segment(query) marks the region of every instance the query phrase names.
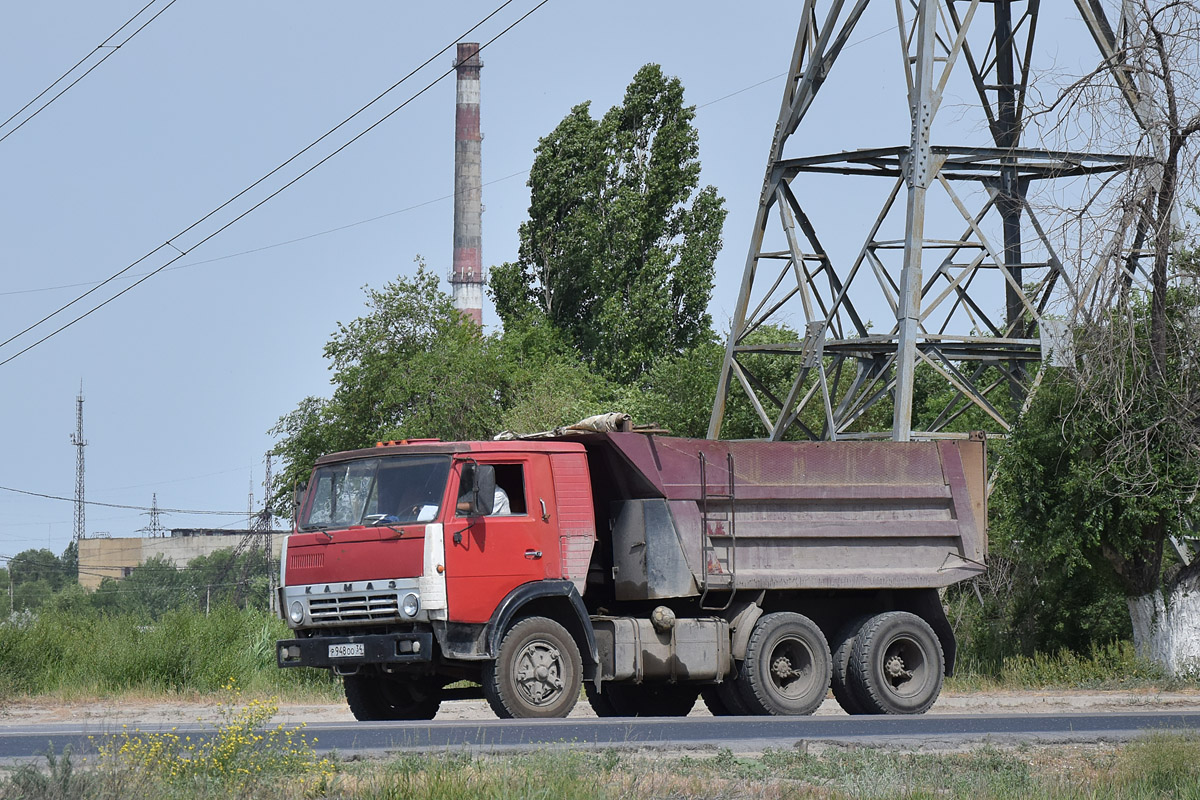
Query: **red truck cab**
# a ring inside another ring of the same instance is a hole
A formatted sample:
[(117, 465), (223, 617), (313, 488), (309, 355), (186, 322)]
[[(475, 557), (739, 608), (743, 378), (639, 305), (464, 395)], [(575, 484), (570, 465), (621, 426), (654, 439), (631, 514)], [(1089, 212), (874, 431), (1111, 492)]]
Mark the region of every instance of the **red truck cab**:
[[(444, 683), (448, 675), (478, 679), (480, 664), (494, 648), (504, 610), (517, 597), (524, 603), (536, 596), (560, 597), (586, 617), (580, 600), (596, 536), (587, 463), (583, 445), (569, 442), (446, 442), (413, 439), (325, 457), (317, 463), (281, 560), (280, 608), (298, 638), (280, 643), (279, 665), (327, 667), (346, 677), (352, 709), (356, 705), (352, 685), (363, 687), (355, 713), (371, 718), (407, 715), (416, 698), (380, 699), (378, 686), (397, 684), (383, 675), (402, 675), (414, 686)], [(595, 645), (584, 641), (584, 650), (591, 653)]]

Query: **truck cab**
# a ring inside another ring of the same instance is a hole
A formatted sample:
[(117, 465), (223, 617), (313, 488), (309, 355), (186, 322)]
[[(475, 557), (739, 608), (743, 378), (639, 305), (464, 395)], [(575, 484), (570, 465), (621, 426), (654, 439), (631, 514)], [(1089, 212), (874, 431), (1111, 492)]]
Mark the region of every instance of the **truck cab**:
[[(281, 560), (280, 608), (298, 637), (279, 644), (279, 665), (327, 667), (345, 678), (352, 709), (363, 719), (423, 713), (404, 707), (421, 699), (402, 695), (445, 696), (435, 684), (458, 678), (480, 681), (484, 664), (491, 657), (504, 609), (542, 598), (542, 605), (554, 605), (577, 630), (584, 613), (581, 598), (595, 539), (585, 448), (575, 443), (441, 443), (430, 439), (381, 443), (373, 448), (328, 456), (317, 462)], [(595, 649), (583, 638), (584, 652)]]

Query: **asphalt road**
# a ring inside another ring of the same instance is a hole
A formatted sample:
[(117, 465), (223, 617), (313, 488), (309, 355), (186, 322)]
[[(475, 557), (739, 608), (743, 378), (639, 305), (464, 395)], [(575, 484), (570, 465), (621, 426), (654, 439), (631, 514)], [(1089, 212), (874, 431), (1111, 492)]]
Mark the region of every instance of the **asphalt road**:
[[(973, 741), (1060, 741), (1081, 742), (1126, 740), (1153, 730), (1200, 730), (1200, 712), (1124, 712), (1120, 713), (1045, 715), (933, 715), (914, 717), (702, 717), (630, 719), (570, 719), (529, 722), (490, 720), (468, 722), (438, 721), (419, 723), (334, 723), (307, 725), (302, 733), (321, 751), (337, 750), (342, 754), (377, 754), (388, 751), (436, 751), (466, 747), (487, 751), (531, 749), (553, 746), (608, 748), (729, 748), (738, 753), (791, 748), (804, 741), (915, 746), (964, 744)], [(119, 724), (85, 726), (59, 723), (0, 726), (0, 760), (22, 759), (45, 754), (51, 745), (59, 753), (68, 745), (75, 755), (87, 755), (106, 736), (121, 730)], [(207, 725), (176, 726), (178, 735), (203, 735), (213, 730)], [(159, 730), (154, 726), (142, 726), (145, 731)]]

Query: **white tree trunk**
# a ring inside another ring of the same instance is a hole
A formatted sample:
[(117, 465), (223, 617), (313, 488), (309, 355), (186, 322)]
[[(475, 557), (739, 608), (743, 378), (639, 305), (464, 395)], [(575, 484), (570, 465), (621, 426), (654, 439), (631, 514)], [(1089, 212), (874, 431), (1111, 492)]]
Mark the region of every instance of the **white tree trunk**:
[(1170, 676), (1183, 676), (1200, 673), (1200, 588), (1193, 579), (1177, 585), (1169, 592), (1166, 599), (1158, 592), (1126, 599), (1131, 616), (1135, 648), (1139, 656), (1160, 664)]

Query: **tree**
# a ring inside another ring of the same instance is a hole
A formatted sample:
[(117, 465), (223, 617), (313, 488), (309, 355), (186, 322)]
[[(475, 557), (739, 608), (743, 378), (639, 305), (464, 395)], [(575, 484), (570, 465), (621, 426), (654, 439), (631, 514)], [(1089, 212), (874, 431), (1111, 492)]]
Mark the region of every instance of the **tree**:
[(21, 551), (8, 562), (14, 586), (19, 586), (26, 583), (44, 582), (51, 591), (59, 589), (68, 579), (67, 570), (57, 556), (50, 550), (44, 548)]
[(1195, 511), (1200, 478), (1200, 366), (1194, 353), (1200, 333), (1195, 254), (1184, 250), (1177, 212), (1195, 192), (1197, 169), (1194, 138), (1200, 131), (1200, 6), (1193, 0), (1126, 0), (1112, 56), (1094, 71), (1067, 85), (1039, 115), (1047, 132), (1090, 139), (1138, 154), (1145, 168), (1129, 171), (1124, 181), (1106, 176), (1082, 204), (1063, 216), (1076, 224), (1081, 274), (1077, 279), (1074, 363), (1048, 379), (1012, 439), (1000, 481), (1006, 524), (1023, 529), (1014, 535), (1033, 556), (1060, 564), (1068, 576), (1092, 569), (1110, 570), (1126, 594), (1137, 650), (1174, 673), (1200, 670), (1200, 643), (1186, 632), (1200, 625), (1200, 565), (1181, 547), (1178, 562), (1171, 551)]
[(284, 460), (284, 468), (275, 482), (275, 512), (290, 516), (291, 486), (306, 479), (316, 459), (325, 453), (369, 446), (380, 440), (421, 437), (436, 437), (451, 440), (479, 438), (492, 435), (500, 429), (499, 397), (506, 389), (508, 378), (492, 342), (474, 324), (455, 309), (451, 298), (439, 288), (438, 279), (418, 258), (418, 271), (412, 278), (398, 278), (380, 290), (366, 289), (368, 313), (338, 328), (323, 350), (332, 374), (333, 393), (331, 399), (308, 397), (280, 420), (270, 432), (280, 440), (273, 452)]
[(592, 119), (588, 102), (576, 106), (553, 131), (539, 142), (530, 175), (531, 201), (528, 220), (520, 228), (519, 260), (492, 268), (490, 290), (505, 326), (531, 316), (544, 316), (600, 375), (624, 383), (645, 374), (660, 358), (681, 354), (711, 337), (711, 320), (706, 312), (725, 214), (724, 203), (711, 185), (697, 191), (700, 172), (698, 135), (693, 125), (695, 107), (683, 106), (683, 87), (677, 78), (667, 78), (657, 64), (649, 64), (637, 72), (622, 101), (599, 120)]
[(1019, 544), (1024, 557), (1052, 565), (1068, 579), (1106, 581), (1111, 574), (1126, 596), (1137, 650), (1175, 674), (1200, 669), (1200, 650), (1189, 632), (1200, 616), (1200, 559), (1185, 565), (1171, 547), (1185, 535), (1197, 510), (1197, 491), (1200, 487), (1200, 364), (1196, 363), (1195, 343), (1200, 340), (1200, 299), (1193, 290), (1169, 290), (1162, 305), (1167, 317), (1164, 361), (1157, 363), (1151, 327), (1155, 305), (1140, 293), (1130, 305), (1077, 332), (1078, 367), (1053, 374), (1045, 382), (1005, 450), (997, 491), (1000, 535)]

